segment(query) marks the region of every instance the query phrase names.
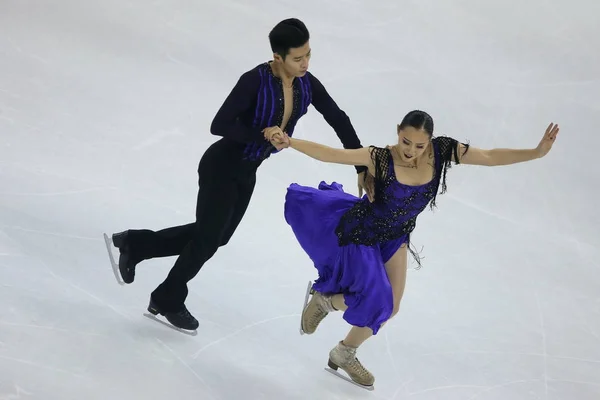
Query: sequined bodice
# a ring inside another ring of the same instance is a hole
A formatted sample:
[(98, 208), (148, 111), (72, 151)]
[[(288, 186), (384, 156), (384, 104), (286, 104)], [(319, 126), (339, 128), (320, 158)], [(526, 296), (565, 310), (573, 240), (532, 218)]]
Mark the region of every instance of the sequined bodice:
[(336, 230), (340, 246), (351, 244), (372, 245), (396, 239), (413, 231), (415, 227), (417, 217), (427, 206), (431, 202), (433, 206), (441, 180), (445, 190), (445, 171), (449, 164), (452, 153), (452, 147), (456, 148), (457, 142), (451, 138), (441, 137), (432, 140), (435, 162), (432, 180), (424, 185), (410, 186), (398, 182), (394, 169), (391, 151), (386, 148), (371, 147), (371, 152), (375, 167), (375, 200), (372, 204), (367, 198), (361, 200), (342, 217)]

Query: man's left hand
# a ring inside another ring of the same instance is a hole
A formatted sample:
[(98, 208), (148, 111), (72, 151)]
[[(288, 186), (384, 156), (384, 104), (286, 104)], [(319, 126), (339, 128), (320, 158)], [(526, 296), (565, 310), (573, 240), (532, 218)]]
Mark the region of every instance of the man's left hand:
[(358, 183), (359, 197), (363, 198), (363, 190), (366, 194), (370, 202), (374, 201), (374, 191), (375, 184), (374, 177), (367, 171), (358, 174)]

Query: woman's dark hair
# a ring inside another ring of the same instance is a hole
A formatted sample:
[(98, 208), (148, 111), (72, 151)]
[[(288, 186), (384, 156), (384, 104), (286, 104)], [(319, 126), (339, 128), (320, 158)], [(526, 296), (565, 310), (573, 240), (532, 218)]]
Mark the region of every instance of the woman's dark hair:
[(273, 28), (269, 34), (269, 39), (271, 47), (273, 53), (279, 54), (284, 60), (289, 52), (290, 48), (296, 48), (301, 47), (308, 42), (310, 37), (309, 32), (304, 23), (298, 19), (294, 18), (290, 18), (280, 22)]
[(427, 113), (423, 111), (417, 110), (413, 110), (406, 115), (398, 126), (398, 130), (403, 129), (409, 126), (419, 130), (421, 129), (425, 130), (431, 137), (433, 135), (434, 127), (434, 123), (432, 117)]

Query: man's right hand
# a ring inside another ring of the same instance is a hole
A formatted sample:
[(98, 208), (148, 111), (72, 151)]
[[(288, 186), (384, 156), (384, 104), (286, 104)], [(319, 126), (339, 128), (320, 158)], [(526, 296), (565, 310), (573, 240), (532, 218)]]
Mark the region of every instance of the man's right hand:
[(268, 127), (263, 130), (265, 140), (271, 141), (269, 142), (279, 151), (287, 147), (286, 143), (281, 140), (286, 136), (282, 130), (277, 126), (272, 127)]
[(283, 136), (283, 131), (278, 126), (274, 126), (272, 127), (268, 127), (262, 130), (265, 140), (273, 142), (273, 137), (278, 134), (282, 136)]

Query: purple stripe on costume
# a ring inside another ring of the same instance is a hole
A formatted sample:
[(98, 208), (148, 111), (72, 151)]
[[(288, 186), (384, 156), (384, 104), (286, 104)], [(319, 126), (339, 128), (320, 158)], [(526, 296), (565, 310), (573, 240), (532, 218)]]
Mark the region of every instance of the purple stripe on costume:
[[(256, 127), (259, 122), (259, 115), (261, 99), (261, 92), (259, 91), (257, 95), (257, 106), (255, 111), (255, 115), (253, 123), (255, 127)], [(260, 85), (259, 87), (264, 85), (264, 73), (262, 69), (259, 69), (260, 79)]]
[[(257, 101), (256, 116), (261, 115), (260, 120), (255, 123), (255, 127), (261, 127), (268, 126), (265, 120), (268, 104), (268, 92), (270, 84), (271, 78), (269, 74), (264, 70), (260, 68), (261, 79), (261, 83), (262, 91), (259, 91), (259, 95)], [(254, 160), (261, 154), (260, 148), (263, 146), (261, 144), (253, 143), (246, 147), (247, 152), (247, 156)]]
[[(257, 105), (262, 108), (261, 109), (261, 114), (262, 114), (260, 122), (260, 126), (264, 126), (265, 121), (265, 117), (267, 101), (267, 86), (263, 81), (262, 85), (263, 89), (263, 99), (262, 103), (258, 103)], [(270, 81), (270, 78), (268, 74), (266, 74), (266, 79)]]
[(312, 101), (312, 90), (311, 86), (310, 81), (308, 78), (304, 80), (304, 82), (306, 90), (306, 98), (304, 107), (304, 111), (306, 112)]
[[(264, 85), (265, 91), (263, 101), (263, 118), (261, 121), (261, 126), (269, 127), (273, 125), (273, 121), (275, 109), (275, 91), (273, 87), (273, 79), (271, 75), (267, 73), (266, 75), (266, 79), (268, 83)], [(256, 144), (252, 149), (254, 157), (258, 158), (262, 153), (266, 147), (266, 143), (260, 145)], [(268, 107), (268, 94), (270, 94), (271, 100), (271, 110), (268, 118), (265, 122), (264, 118), (266, 111)], [(268, 90), (269, 93), (267, 93), (267, 86)]]
[(309, 93), (307, 85), (307, 79), (302, 78), (304, 79), (301, 79), (302, 97), (302, 107), (300, 111), (300, 114), (304, 114), (306, 112), (308, 100), (309, 100)]
[[(266, 106), (267, 96), (266, 90), (265, 79), (268, 74), (262, 69), (259, 69), (260, 80), (260, 84), (259, 89), (257, 95), (257, 101), (253, 123), (253, 127), (259, 127), (263, 123)], [(257, 143), (250, 143), (245, 146), (244, 151), (244, 157), (248, 158), (252, 158), (256, 151)], [(261, 92), (260, 88), (264, 89)]]
[(257, 160), (260, 155), (262, 146), (255, 144), (253, 147), (253, 152), (254, 158), (252, 159)]
[(273, 79), (270, 75), (269, 78), (269, 87), (271, 94), (271, 110), (268, 122), (268, 127), (273, 126), (273, 120), (276, 102), (275, 101), (275, 91), (273, 87)]
[(264, 146), (264, 144), (261, 144), (255, 143), (254, 146), (256, 150), (255, 151), (255, 159), (259, 159), (258, 158), (262, 152), (261, 150)]
[[(265, 72), (265, 79), (262, 83), (263, 92), (262, 101), (260, 104), (262, 113), (262, 115), (260, 123), (260, 127), (265, 127), (270, 126), (266, 122), (265, 118), (267, 110), (268, 104), (268, 94), (271, 78), (269, 74)], [(256, 160), (260, 155), (260, 149), (262, 146), (254, 142), (252, 145), (250, 157), (252, 160)]]
[(302, 78), (299, 78), (300, 85), (300, 100), (299, 104), (300, 106), (298, 111), (297, 109), (297, 114), (298, 116), (302, 115), (302, 111), (304, 106), (305, 99), (306, 93), (305, 95), (305, 90)]

